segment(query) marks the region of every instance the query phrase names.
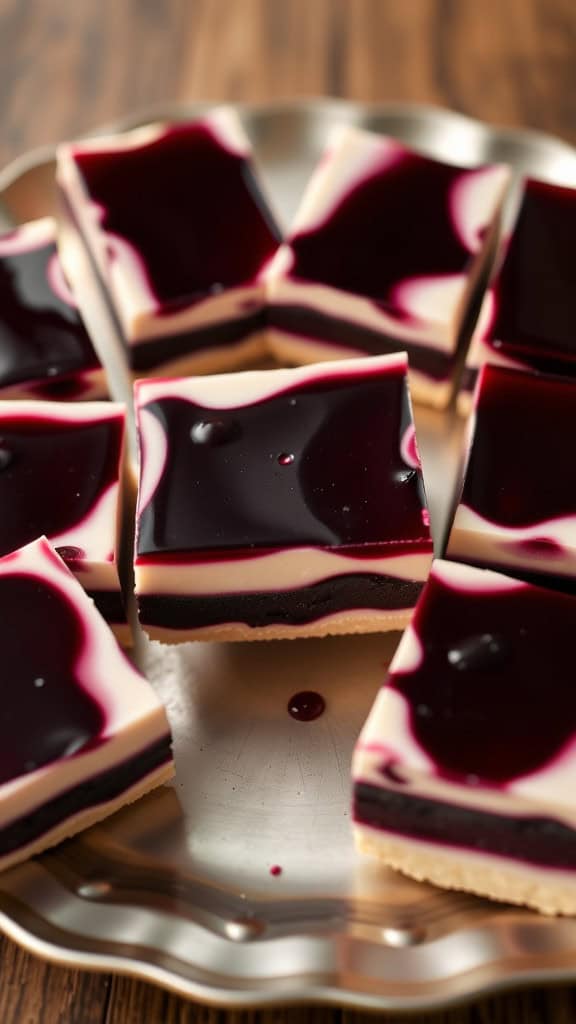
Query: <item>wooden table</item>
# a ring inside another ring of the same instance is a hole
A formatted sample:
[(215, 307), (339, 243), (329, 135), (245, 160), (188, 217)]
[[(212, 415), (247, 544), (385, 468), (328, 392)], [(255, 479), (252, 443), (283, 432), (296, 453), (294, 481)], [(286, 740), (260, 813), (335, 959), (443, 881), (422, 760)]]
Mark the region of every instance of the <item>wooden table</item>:
[[(168, 99), (254, 100), (328, 94), (372, 101), (401, 100), (441, 104), (495, 122), (536, 127), (576, 142), (576, 4), (571, 0), (111, 0), (0, 0), (0, 101), (1, 105), (0, 166), (28, 148), (68, 137), (138, 108)], [(355, 1013), (311, 1008), (253, 1014), (216, 1012), (193, 1005), (140, 982), (61, 969), (37, 961), (4, 939), (0, 948), (0, 1023), (7, 1024), (178, 1024), (214, 1020), (246, 1024), (256, 1018), (268, 1024), (341, 1021), (350, 1024), (371, 1020)], [(417, 1024), (497, 1024), (571, 1023), (576, 1019), (576, 987), (506, 995), (467, 1009), (410, 1018)]]

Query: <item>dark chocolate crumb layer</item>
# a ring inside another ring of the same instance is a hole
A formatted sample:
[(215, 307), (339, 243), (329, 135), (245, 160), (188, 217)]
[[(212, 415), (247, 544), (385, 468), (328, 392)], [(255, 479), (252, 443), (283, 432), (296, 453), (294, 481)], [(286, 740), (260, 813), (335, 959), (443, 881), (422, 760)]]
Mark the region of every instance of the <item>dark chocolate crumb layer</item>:
[(318, 620), (328, 615), (349, 610), (403, 610), (414, 606), (423, 586), (421, 581), (402, 580), (384, 575), (358, 573), (332, 577), (315, 584), (295, 590), (221, 594), (179, 595), (143, 595), (138, 598), (140, 618), (143, 625), (185, 630), (239, 622), (255, 628), (270, 625), (304, 625)]
[(563, 823), (543, 816), (508, 816), (394, 791), (367, 783), (360, 782), (355, 784), (354, 799), (354, 816), (356, 823), (408, 838), (486, 854), (493, 854), (544, 867), (571, 870), (576, 869), (576, 831)]
[(110, 591), (94, 590), (88, 592), (98, 610), (105, 620), (110, 623), (124, 624), (127, 620), (126, 611), (123, 598), (120, 591)]
[(6, 856), (14, 851), (31, 843), (72, 816), (90, 808), (114, 800), (142, 779), (170, 760), (171, 756), (171, 737), (166, 735), (135, 756), (58, 795), (22, 818), (16, 820), (0, 830), (0, 856)]

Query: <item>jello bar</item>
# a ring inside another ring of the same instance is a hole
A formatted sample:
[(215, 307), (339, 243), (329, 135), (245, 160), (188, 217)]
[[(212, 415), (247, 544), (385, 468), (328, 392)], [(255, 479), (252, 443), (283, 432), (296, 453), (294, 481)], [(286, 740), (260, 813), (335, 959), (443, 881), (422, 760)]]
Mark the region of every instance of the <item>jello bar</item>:
[(478, 371), (485, 362), (512, 368), (538, 371), (561, 376), (576, 377), (576, 268), (573, 257), (576, 228), (576, 190), (529, 179), (525, 183), (514, 227), (504, 246), (502, 262), (493, 284), (484, 297), (482, 308), (468, 353), (458, 403), (461, 411), (467, 412), (470, 407)]
[(135, 387), (140, 448), (140, 467), (135, 575), (141, 625), (152, 638), (168, 642), (196, 639), (249, 640), (400, 629), (409, 619), (432, 562), (432, 543), (406, 377), (406, 355), (402, 354), (285, 369), (171, 380), (139, 381)]
[(338, 130), (308, 185), (289, 237), (267, 269), (271, 344), (279, 360), (303, 363), (406, 349), (409, 357), (412, 393), (415, 399), (441, 408), (451, 399), (464, 321), (485, 277), (495, 246), (501, 205), (509, 178), (509, 169), (499, 164), (466, 169), (425, 157), (391, 138), (349, 127)]
[(529, 906), (548, 914), (576, 914), (576, 691), (573, 681), (576, 598), (490, 571), (445, 561), (437, 561), (360, 737), (353, 760), (355, 830), (359, 848), (408, 875), (450, 889), (461, 890)]
[[(259, 276), (278, 245), (278, 233), (255, 173), (250, 147), (236, 113), (223, 107), (193, 122), (151, 125), (122, 134), (61, 146), (58, 156), (58, 178), (67, 223), (82, 236), (96, 275), (114, 312), (130, 366), (135, 374), (209, 372), (233, 368), (264, 353), (264, 288)], [(80, 261), (72, 258), (65, 263), (71, 277), (87, 273)], [(78, 292), (85, 294), (85, 280), (78, 282)], [(68, 234), (63, 232), (64, 257)]]
[(125, 424), (125, 408), (122, 404), (107, 402), (48, 402), (23, 400), (0, 402), (0, 557), (45, 534), (92, 598), (123, 644), (130, 644), (131, 636), (121, 591), (118, 566)]
[(57, 250), (55, 221), (51, 218), (43, 218), (20, 226), (0, 236), (0, 399), (88, 400), (107, 397), (108, 392), (105, 373), (88, 334), (64, 274)]
[(169, 779), (173, 773), (170, 731), (164, 709), (149, 683), (127, 660), (100, 614), (45, 537), (0, 559), (0, 642), (2, 649), (1, 691), (4, 711), (0, 717), (0, 871), (51, 846), (102, 819)]
[(462, 473), (462, 486), (447, 547), (448, 558), (507, 572), (561, 589), (572, 589), (576, 594), (576, 464), (568, 440), (576, 434), (576, 380), (484, 364), (478, 378), (468, 446)]

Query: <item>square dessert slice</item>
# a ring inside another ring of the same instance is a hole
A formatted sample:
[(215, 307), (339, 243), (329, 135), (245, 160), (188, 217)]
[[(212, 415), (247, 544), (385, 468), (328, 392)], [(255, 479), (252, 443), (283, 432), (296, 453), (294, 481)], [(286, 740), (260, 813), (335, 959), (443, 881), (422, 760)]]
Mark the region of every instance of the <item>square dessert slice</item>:
[(304, 197), (288, 241), (281, 247), (268, 270), (270, 313), (270, 343), (280, 359), (301, 362), (406, 349), (409, 355), (413, 398), (442, 408), (452, 396), (454, 371), (464, 319), (494, 250), (501, 203), (509, 180), (509, 170), (499, 164), (468, 170), (418, 155), (394, 139), (348, 127), (337, 134), (313, 176)]
[(120, 509), (125, 423), (124, 405), (109, 402), (77, 403), (53, 403), (30, 401), (10, 402), (0, 402), (0, 557), (45, 534), (90, 595), (121, 641), (127, 643), (131, 641), (120, 585), (117, 565), (120, 527)]
[[(155, 124), (123, 134), (61, 146), (58, 157), (58, 180), (64, 196), (65, 213), (82, 235), (119, 325), (131, 367), (139, 376), (161, 368), (164, 373), (216, 371), (236, 366), (250, 357), (259, 357), (264, 350), (264, 288), (259, 279), (261, 270), (278, 246), (278, 233), (254, 172), (250, 147), (235, 112), (221, 108), (192, 123)], [(82, 270), (73, 259), (67, 268), (71, 277)]]
[(529, 373), (485, 364), (478, 380), (474, 413), (469, 424), (470, 436), (460, 497), (448, 542), (447, 553), (451, 559), (512, 572), (515, 576), (538, 575), (543, 583), (562, 588), (573, 586), (576, 592), (576, 465), (567, 441), (576, 431), (576, 380)]
[(480, 367), (486, 361), (500, 365), (576, 377), (576, 268), (573, 257), (576, 228), (576, 190), (527, 179), (513, 229), (505, 245), (505, 253), (495, 281), (484, 297), (483, 305), (468, 353), (459, 400), (459, 408), (465, 412), (470, 408), (475, 381)]
[(576, 689), (572, 683), (576, 598), (540, 588), (488, 570), (441, 561), (433, 564), (430, 578), (357, 743), (353, 761), (355, 830), (359, 848), (413, 877), (440, 885), (530, 906), (546, 913), (576, 913)]
[(136, 385), (137, 414), (140, 442), (140, 470), (135, 570), (140, 620), (151, 637), (169, 642), (196, 639), (243, 640), (399, 629), (408, 621), (431, 562), (432, 544), (406, 378), (406, 355), (402, 354), (306, 367), (177, 380), (143, 381)]
[(68, 400), (102, 398), (108, 396), (105, 375), (87, 332), (63, 273), (56, 246), (56, 224), (50, 217), (24, 224), (0, 237), (0, 398), (34, 398)]
[(45, 537), (0, 559), (0, 645), (3, 653), (0, 680), (3, 709), (0, 724), (0, 870), (37, 853), (100, 820), (169, 779), (173, 773), (170, 732), (164, 709), (149, 683), (124, 656), (107, 625)]

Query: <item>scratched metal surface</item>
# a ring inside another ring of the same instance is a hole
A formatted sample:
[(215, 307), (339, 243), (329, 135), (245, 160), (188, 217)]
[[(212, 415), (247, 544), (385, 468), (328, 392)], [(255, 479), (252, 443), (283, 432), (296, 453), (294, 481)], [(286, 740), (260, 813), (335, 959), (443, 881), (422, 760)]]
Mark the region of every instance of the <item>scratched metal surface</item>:
[[(395, 635), (238, 645), (187, 645), (165, 651), (142, 643), (139, 655), (168, 710), (175, 734), (176, 782), (57, 849), (0, 876), (0, 925), (30, 949), (64, 963), (122, 971), (150, 979), (198, 999), (229, 1006), (318, 1001), (396, 1011), (437, 1007), (505, 985), (571, 977), (576, 974), (576, 921), (554, 921), (459, 894), (447, 894), (394, 875), (355, 854), (351, 840), (349, 766), (352, 747), (398, 639)], [(289, 218), (332, 124), (345, 120), (390, 133), (433, 155), (472, 165), (490, 160), (508, 160), (517, 170), (562, 183), (576, 184), (576, 152), (561, 142), (535, 134), (494, 129), (443, 110), (402, 106), (371, 108), (338, 101), (312, 102), (240, 109), (275, 206), (284, 220)], [(442, 534), (452, 492), (461, 428), (453, 416), (416, 410), (428, 494), (437, 536)], [(0, 217), (7, 225), (54, 210), (53, 152), (44, 150), (24, 157), (0, 174)], [(287, 699), (299, 689), (319, 690), (327, 699), (327, 712), (314, 723), (297, 723), (286, 714)], [(116, 127), (195, 114), (198, 106), (145, 112)], [(91, 326), (103, 337), (114, 332), (104, 307), (88, 310)], [(126, 380), (109, 344), (117, 396), (126, 397)], [(269, 873), (272, 864), (282, 865), (279, 877)]]

